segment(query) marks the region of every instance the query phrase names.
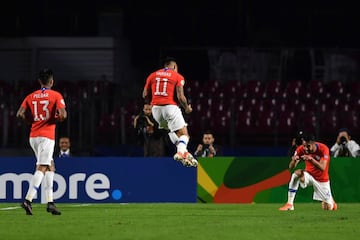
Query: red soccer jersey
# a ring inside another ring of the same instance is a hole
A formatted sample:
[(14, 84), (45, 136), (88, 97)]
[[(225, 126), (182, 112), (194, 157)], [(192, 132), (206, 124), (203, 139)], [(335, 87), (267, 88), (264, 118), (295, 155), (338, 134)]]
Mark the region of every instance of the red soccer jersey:
[(152, 95), (151, 104), (154, 105), (177, 105), (177, 102), (175, 98), (175, 92), (176, 86), (184, 86), (185, 81), (183, 76), (172, 69), (167, 68), (163, 68), (150, 74), (146, 80), (145, 89), (151, 88)]
[(31, 128), (30, 137), (46, 137), (51, 139), (55, 139), (56, 115), (56, 111), (61, 108), (65, 108), (65, 104), (64, 100), (62, 96), (59, 92), (49, 89), (39, 90), (35, 91), (27, 96), (24, 100), (21, 105), (22, 107), (31, 111), (32, 120), (32, 124)]
[(327, 163), (325, 168), (324, 171), (322, 171), (309, 161), (304, 161), (305, 163), (305, 170), (313, 176), (317, 181), (321, 182), (325, 182), (329, 181), (329, 173), (328, 173), (330, 161), (329, 149), (326, 145), (322, 143), (316, 142), (316, 150), (314, 153), (306, 154), (304, 150), (304, 146), (300, 145), (296, 150), (296, 154), (299, 156), (305, 155), (309, 155), (313, 157), (316, 161), (326, 161)]

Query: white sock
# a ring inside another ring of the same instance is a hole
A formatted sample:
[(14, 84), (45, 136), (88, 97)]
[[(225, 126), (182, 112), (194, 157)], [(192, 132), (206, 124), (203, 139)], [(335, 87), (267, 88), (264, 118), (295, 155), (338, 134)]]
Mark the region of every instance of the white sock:
[(181, 135), (179, 138), (179, 139), (177, 147), (177, 152), (183, 153), (187, 151), (187, 146), (189, 139), (189, 137), (185, 135)]
[(294, 172), (291, 177), (291, 179), (289, 183), (288, 194), (288, 203), (293, 205), (297, 190), (298, 190), (299, 184), (299, 178)]
[(52, 171), (47, 171), (45, 174), (44, 180), (45, 186), (45, 194), (47, 202), (53, 202), (53, 186), (54, 172)]
[(30, 201), (31, 202), (36, 194), (42, 181), (44, 177), (44, 173), (38, 170), (33, 174), (33, 175), (30, 181), (30, 183), (28, 191), (25, 199)]

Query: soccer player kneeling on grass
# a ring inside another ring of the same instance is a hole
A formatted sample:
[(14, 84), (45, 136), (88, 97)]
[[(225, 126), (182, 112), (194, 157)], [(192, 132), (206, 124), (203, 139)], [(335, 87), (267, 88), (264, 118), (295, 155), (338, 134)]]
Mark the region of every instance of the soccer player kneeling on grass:
[(329, 177), (330, 152), (328, 147), (324, 144), (316, 141), (314, 136), (305, 134), (302, 140), (302, 144), (296, 150), (289, 164), (289, 169), (292, 170), (297, 166), (299, 162), (304, 161), (305, 163), (305, 169), (297, 169), (292, 173), (288, 190), (288, 202), (282, 207), (278, 209), (281, 211), (294, 210), (294, 200), (299, 186), (305, 188), (308, 186), (313, 186), (314, 191), (313, 195), (313, 199), (322, 202), (322, 208), (325, 210), (337, 210), (337, 205), (332, 196)]

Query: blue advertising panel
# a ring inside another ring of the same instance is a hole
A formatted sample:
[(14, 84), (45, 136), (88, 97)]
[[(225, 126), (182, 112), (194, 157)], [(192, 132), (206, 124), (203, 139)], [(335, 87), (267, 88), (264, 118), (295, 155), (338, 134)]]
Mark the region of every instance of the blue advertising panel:
[[(137, 157), (129, 158), (115, 157), (72, 157), (68, 158), (59, 158), (55, 159), (56, 167), (56, 173), (54, 179), (54, 199), (56, 202), (107, 203), (112, 203), (116, 202), (123, 203), (131, 202), (135, 203), (148, 202), (196, 202), (197, 194), (197, 173), (196, 168), (190, 168), (184, 167), (178, 162), (166, 157), (162, 158), (147, 158)], [(35, 159), (30, 157), (2, 157), (0, 160), (0, 202), (20, 202), (24, 197), (28, 188), (30, 180), (35, 168)], [(44, 198), (44, 190), (41, 186), (34, 202), (47, 202)]]

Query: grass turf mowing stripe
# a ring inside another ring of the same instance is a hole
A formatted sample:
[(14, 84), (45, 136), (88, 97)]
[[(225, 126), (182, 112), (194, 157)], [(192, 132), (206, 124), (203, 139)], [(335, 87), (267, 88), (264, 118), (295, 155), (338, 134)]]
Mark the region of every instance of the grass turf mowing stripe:
[[(46, 212), (46, 205), (34, 203), (33, 208), (34, 216), (26, 216), (23, 209), (16, 209), (12, 211), (0, 211), (0, 238), (5, 239), (35, 239), (44, 238), (57, 240), (70, 239), (84, 240), (101, 239), (197, 239), (220, 239), (224, 240), (229, 239), (261, 239), (271, 240), (280, 239), (298, 239), (315, 238), (319, 240), (336, 240), (346, 238), (347, 240), (358, 239), (360, 232), (358, 225), (360, 221), (360, 203), (339, 203), (339, 211), (322, 211), (320, 203), (303, 203), (295, 204), (295, 211), (282, 212), (277, 209), (283, 204), (237, 204), (163, 203), (91, 204), (85, 207), (77, 207), (83, 204), (68, 204), (56, 203), (63, 215), (54, 216)], [(0, 204), (0, 207), (7, 207), (12, 204)], [(18, 230), (21, 225), (21, 231)]]

